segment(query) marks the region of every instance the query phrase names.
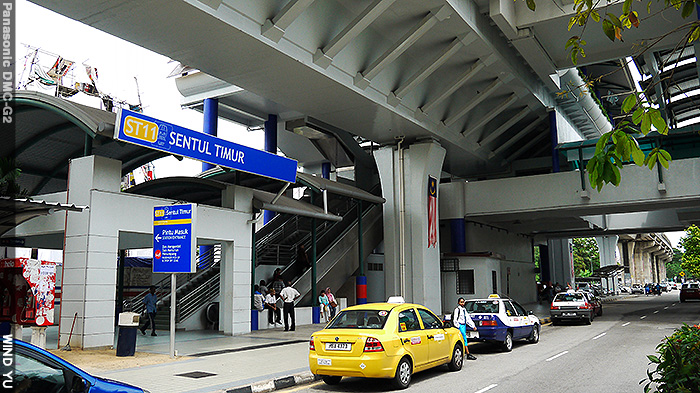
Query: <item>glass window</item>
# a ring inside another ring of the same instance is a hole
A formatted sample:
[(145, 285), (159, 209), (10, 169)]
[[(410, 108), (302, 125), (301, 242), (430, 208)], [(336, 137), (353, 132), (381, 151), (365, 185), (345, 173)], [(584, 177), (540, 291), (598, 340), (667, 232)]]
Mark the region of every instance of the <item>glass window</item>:
[(518, 314), (522, 316), (527, 316), (528, 314), (522, 306), (516, 302), (512, 301), (512, 304)]
[(470, 313), (494, 313), (494, 314), (499, 312), (499, 300), (478, 300), (476, 301), (467, 301), (465, 305), (465, 309)]
[(584, 302), (585, 300), (583, 294), (579, 293), (560, 293), (555, 296), (554, 302)]
[(504, 301), (503, 303), (506, 311), (506, 315), (509, 316), (514, 316), (518, 315), (510, 301)]
[(459, 270), (457, 276), (457, 294), (475, 294), (474, 285), (474, 270)]
[(384, 310), (349, 310), (347, 311), (343, 311), (335, 318), (331, 322), (325, 329), (383, 329), (390, 311)]
[(421, 328), (418, 319), (417, 315), (413, 309), (410, 309), (399, 312), (399, 332), (418, 330), (422, 329)]
[(442, 328), (443, 325), (441, 321), (429, 311), (424, 309), (418, 309), (418, 312), (423, 323), (425, 329), (435, 329)]
[(61, 368), (45, 364), (22, 353), (16, 353), (15, 358), (15, 385), (20, 386), (24, 388), (23, 392), (33, 393), (56, 392), (63, 390), (65, 383), (64, 374)]

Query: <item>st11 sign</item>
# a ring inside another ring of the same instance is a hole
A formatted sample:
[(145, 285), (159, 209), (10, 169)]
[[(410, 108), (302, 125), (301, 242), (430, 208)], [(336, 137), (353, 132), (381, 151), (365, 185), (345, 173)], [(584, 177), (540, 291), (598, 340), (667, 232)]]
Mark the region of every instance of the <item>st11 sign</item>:
[(297, 161), (287, 158), (231, 142), (209, 135), (188, 129), (124, 109), (118, 109), (114, 138), (123, 141), (172, 154), (188, 157), (193, 159), (282, 181), (292, 183), (296, 182)]
[(183, 205), (174, 205), (155, 207), (153, 217), (153, 232), (154, 236), (153, 247), (153, 273), (192, 273), (196, 272), (195, 254), (196, 238), (193, 232), (195, 221), (196, 204), (187, 204)]

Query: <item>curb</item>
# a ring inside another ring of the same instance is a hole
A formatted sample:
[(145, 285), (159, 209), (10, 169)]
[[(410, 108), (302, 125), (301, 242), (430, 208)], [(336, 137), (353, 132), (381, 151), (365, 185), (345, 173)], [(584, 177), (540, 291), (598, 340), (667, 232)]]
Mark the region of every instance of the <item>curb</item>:
[(321, 377), (313, 374), (309, 371), (304, 372), (288, 376), (255, 383), (250, 385), (233, 388), (234, 389), (222, 390), (226, 393), (259, 393), (270, 392), (295, 386), (311, 383), (320, 379)]

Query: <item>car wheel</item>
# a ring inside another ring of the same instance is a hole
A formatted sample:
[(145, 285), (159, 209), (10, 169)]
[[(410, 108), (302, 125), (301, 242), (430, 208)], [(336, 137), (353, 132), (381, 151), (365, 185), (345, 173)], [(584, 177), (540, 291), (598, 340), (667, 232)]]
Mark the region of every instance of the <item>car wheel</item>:
[(586, 318), (584, 322), (585, 322), (586, 325), (591, 325), (592, 322), (594, 317), (593, 318), (593, 314), (592, 311), (588, 318)]
[(555, 326), (558, 325), (559, 321), (557, 319), (553, 318), (551, 318), (551, 325)]
[(509, 352), (512, 350), (513, 344), (512, 334), (511, 332), (507, 332), (505, 339), (502, 344), (501, 347), (504, 352)]
[(528, 339), (529, 342), (533, 344), (538, 343), (540, 338), (540, 329), (539, 325), (534, 325), (533, 328), (533, 330), (529, 338)]
[(342, 376), (330, 376), (324, 375), (322, 378), (324, 382), (325, 383), (329, 385), (336, 385), (341, 382)]
[(602, 316), (603, 314), (603, 307), (601, 306), (598, 313), (598, 316)]
[(463, 344), (459, 341), (455, 346), (453, 350), (452, 361), (448, 363), (448, 367), (450, 371), (458, 371), (462, 369), (463, 363)]
[(410, 383), (412, 374), (412, 366), (410, 361), (407, 357), (403, 357), (400, 361), (397, 367), (395, 375), (392, 381), (393, 386), (399, 389), (404, 389), (408, 387)]

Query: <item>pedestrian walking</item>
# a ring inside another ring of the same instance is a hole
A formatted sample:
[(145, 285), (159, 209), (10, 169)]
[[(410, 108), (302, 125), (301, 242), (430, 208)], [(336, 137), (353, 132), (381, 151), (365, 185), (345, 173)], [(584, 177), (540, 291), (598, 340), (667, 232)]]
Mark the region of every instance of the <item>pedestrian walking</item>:
[[(288, 281), (286, 286), (280, 294), (281, 297), (284, 302), (284, 323), (285, 327), (284, 331), (295, 331), (295, 320), (294, 301), (300, 297), (300, 293), (295, 289), (291, 286), (291, 282)], [(291, 326), (290, 328), (289, 320), (291, 317)]]
[(330, 321), (329, 301), (327, 296), (325, 290), (321, 290), (321, 291), (319, 295), (320, 315), (322, 320), (325, 316), (326, 322)]
[(452, 317), (452, 322), (455, 327), (460, 331), (463, 337), (464, 343), (464, 352), (468, 360), (476, 360), (477, 358), (473, 355), (469, 353), (468, 346), (468, 342), (466, 332), (468, 326), (470, 330), (477, 330), (475, 325), (464, 306), (465, 304), (465, 299), (461, 297), (458, 300), (458, 305), (453, 312)]
[(266, 296), (265, 301), (265, 306), (268, 310), (268, 325), (276, 326), (277, 324), (281, 325), (281, 314), (280, 310), (277, 306), (277, 300), (276, 293), (274, 289), (270, 289), (270, 290)]
[(140, 329), (143, 335), (146, 335), (146, 330), (150, 323), (151, 329), (151, 336), (157, 336), (156, 332), (155, 319), (157, 307), (157, 302), (156, 287), (152, 285), (149, 290), (149, 292), (142, 301), (145, 306), (145, 310), (147, 317), (144, 324)]
[(329, 302), (330, 315), (330, 319), (333, 319), (336, 314), (337, 307), (338, 305), (335, 297), (331, 291), (330, 287), (325, 288), (325, 292)]

